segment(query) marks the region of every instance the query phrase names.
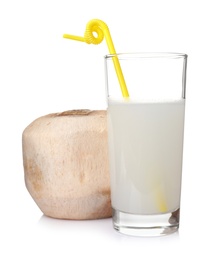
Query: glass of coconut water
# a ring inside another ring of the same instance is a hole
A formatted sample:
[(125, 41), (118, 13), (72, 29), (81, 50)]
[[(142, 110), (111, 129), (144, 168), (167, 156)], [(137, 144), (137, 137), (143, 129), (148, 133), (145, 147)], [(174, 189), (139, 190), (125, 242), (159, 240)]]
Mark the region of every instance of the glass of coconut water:
[[(113, 225), (116, 230), (125, 234), (140, 236), (153, 236), (169, 234), (178, 230), (179, 224), (182, 166), (184, 123), (187, 55), (178, 53), (132, 53), (128, 54), (105, 55), (106, 80), (107, 89), (108, 117), (109, 153), (111, 185), (111, 196), (113, 215)], [(115, 72), (113, 61), (115, 57), (119, 60), (128, 90), (130, 97), (122, 97), (117, 76)]]

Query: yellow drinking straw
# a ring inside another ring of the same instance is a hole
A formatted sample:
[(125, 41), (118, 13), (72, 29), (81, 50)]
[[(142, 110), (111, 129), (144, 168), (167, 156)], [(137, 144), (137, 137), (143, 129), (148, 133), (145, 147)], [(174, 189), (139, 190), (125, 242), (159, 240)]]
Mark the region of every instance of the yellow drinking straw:
[[(90, 44), (99, 44), (103, 41), (104, 37), (105, 37), (108, 47), (110, 54), (115, 55), (115, 56), (112, 57), (115, 69), (118, 79), (123, 97), (128, 99), (129, 95), (128, 90), (125, 81), (121, 68), (118, 58), (117, 59), (116, 53), (112, 39), (107, 25), (101, 20), (97, 19), (93, 19), (88, 22), (86, 26), (86, 30), (84, 36), (84, 37), (77, 36), (73, 35), (65, 34), (62, 36), (65, 38), (83, 42)], [(158, 207), (161, 212), (166, 212), (167, 210), (167, 206), (163, 196), (161, 192), (157, 191), (156, 198), (156, 202)], [(97, 37), (93, 36), (93, 32), (97, 34)]]
[[(108, 47), (110, 54), (111, 54), (115, 55), (116, 53), (112, 39), (107, 25), (102, 21), (98, 19), (93, 19), (88, 22), (86, 26), (86, 30), (84, 36), (84, 37), (77, 36), (66, 34), (63, 35), (64, 38), (80, 41), (85, 42), (89, 44), (99, 44), (103, 41), (104, 37), (105, 37)], [(115, 69), (118, 79), (123, 97), (127, 98), (129, 95), (128, 91), (122, 71), (119, 61), (117, 57), (118, 56), (114, 56), (112, 57)], [(97, 37), (93, 36), (93, 32), (97, 34)]]

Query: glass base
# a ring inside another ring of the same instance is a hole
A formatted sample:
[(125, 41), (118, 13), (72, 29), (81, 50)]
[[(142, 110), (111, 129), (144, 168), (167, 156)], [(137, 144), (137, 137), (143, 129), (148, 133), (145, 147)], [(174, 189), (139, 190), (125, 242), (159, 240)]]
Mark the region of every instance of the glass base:
[(131, 214), (112, 209), (113, 219), (113, 225), (115, 230), (119, 231), (119, 232), (127, 235), (138, 236), (158, 236), (167, 235), (173, 233), (177, 231), (179, 227), (179, 219), (180, 209), (177, 209), (176, 211), (168, 213), (151, 215), (143, 215)]

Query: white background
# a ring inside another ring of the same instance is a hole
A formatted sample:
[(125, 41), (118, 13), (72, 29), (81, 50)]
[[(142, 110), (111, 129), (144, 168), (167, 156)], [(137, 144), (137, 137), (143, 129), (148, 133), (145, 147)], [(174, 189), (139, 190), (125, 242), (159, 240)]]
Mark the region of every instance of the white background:
[[(0, 117), (1, 126), (0, 135), (0, 203), (1, 208), (0, 217), (0, 259), (64, 259), (80, 259), (85, 256), (91, 259), (128, 259), (132, 258), (145, 259), (187, 259), (192, 256), (198, 259), (207, 259), (208, 255), (207, 247), (208, 235), (208, 184), (207, 180), (208, 170), (208, 141), (207, 137), (208, 129), (207, 118), (208, 104), (207, 100), (208, 86), (208, 42), (207, 31), (208, 25), (207, 0), (128, 0), (124, 1), (96, 0), (1, 0), (0, 5)], [(104, 65), (103, 56), (108, 53), (105, 42), (97, 46), (68, 40), (62, 38), (63, 32), (83, 36), (86, 23), (93, 18), (103, 19), (109, 26), (117, 52), (152, 51), (161, 51), (184, 52), (188, 54), (187, 91), (182, 195), (181, 208), (181, 223), (179, 232), (169, 236), (158, 238), (139, 238), (120, 235), (112, 229), (111, 219), (91, 221), (63, 221), (44, 217), (25, 188), (22, 161), (21, 135), (24, 128), (36, 118), (49, 113), (78, 108), (106, 108), (105, 97)]]

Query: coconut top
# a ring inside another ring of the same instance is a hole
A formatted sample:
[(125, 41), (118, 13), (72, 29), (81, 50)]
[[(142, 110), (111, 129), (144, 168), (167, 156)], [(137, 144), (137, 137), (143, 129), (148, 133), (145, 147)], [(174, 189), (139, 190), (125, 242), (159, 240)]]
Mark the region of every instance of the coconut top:
[(82, 109), (80, 110), (71, 110), (58, 113), (54, 113), (50, 114), (40, 117), (35, 120), (24, 129), (23, 136), (28, 134), (27, 133), (31, 134), (32, 131), (34, 135), (35, 134), (39, 134), (42, 132), (46, 133), (49, 132), (55, 132), (56, 134), (64, 132), (65, 133), (67, 128), (68, 133), (70, 134), (74, 132), (87, 131), (104, 131), (106, 128), (107, 113), (106, 110), (92, 110)]

